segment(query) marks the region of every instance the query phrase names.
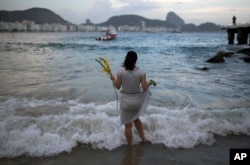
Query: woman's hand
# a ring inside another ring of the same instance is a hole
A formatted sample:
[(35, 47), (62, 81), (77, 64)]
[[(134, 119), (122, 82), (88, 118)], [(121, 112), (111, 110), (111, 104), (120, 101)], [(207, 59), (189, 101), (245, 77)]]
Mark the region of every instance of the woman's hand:
[(118, 74), (117, 76), (118, 77), (116, 77), (111, 74), (110, 77), (110, 78), (112, 81), (114, 86), (118, 89), (120, 89), (122, 81), (121, 82), (121, 78)]
[(151, 79), (149, 83), (149, 85), (157, 86), (155, 85), (157, 85), (155, 81)]
[(112, 81), (115, 81), (115, 75), (114, 77), (111, 73), (110, 78)]

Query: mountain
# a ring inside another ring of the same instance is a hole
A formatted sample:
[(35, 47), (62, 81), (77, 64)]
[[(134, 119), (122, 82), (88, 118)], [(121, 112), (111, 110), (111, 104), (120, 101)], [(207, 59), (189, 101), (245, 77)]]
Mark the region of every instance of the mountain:
[(213, 31), (219, 31), (220, 30), (219, 26), (215, 25), (214, 23), (208, 22), (206, 23), (201, 24), (198, 26), (198, 30), (201, 31), (208, 31), (206, 32)]
[(194, 32), (198, 31), (198, 27), (196, 25), (192, 24), (186, 24), (182, 26), (182, 31), (187, 32)]
[(122, 15), (120, 16), (114, 16), (109, 19), (105, 22), (98, 24), (98, 25), (102, 26), (106, 26), (111, 25), (116, 26), (116, 27), (124, 25), (135, 26), (139, 26), (141, 25), (141, 21), (144, 21), (147, 27), (160, 27), (158, 26), (167, 27), (175, 27), (175, 26), (165, 21), (157, 20), (153, 20), (145, 18), (141, 16), (135, 15)]
[(221, 31), (220, 27), (217, 25), (213, 23), (209, 22), (205, 23), (203, 23), (198, 26), (197, 26), (193, 24), (185, 24), (183, 27), (182, 25), (182, 30), (185, 32), (210, 32)]
[(173, 12), (170, 12), (167, 14), (166, 21), (167, 22), (178, 27), (180, 27), (184, 25), (185, 25), (185, 24), (184, 20), (177, 15)]
[(107, 26), (112, 25), (116, 27), (124, 25), (135, 26), (139, 26), (141, 25), (141, 21), (144, 21), (147, 27), (167, 27), (172, 28), (181, 27), (183, 32), (203, 32), (220, 31), (220, 28), (215, 24), (210, 22), (204, 23), (198, 26), (197, 26), (193, 24), (185, 24), (184, 20), (177, 15), (173, 12), (169, 12), (167, 15), (166, 20), (154, 20), (145, 18), (141, 16), (135, 15), (128, 15), (114, 16), (110, 18), (106, 21), (96, 25), (103, 26)]
[(22, 10), (24, 11), (18, 10), (20, 11), (9, 11), (1, 10), (0, 13), (0, 21), (9, 22), (14, 22), (16, 21), (21, 22), (24, 20), (28, 20), (33, 21), (38, 24), (42, 24), (46, 23), (50, 24), (55, 23), (68, 24), (69, 22), (65, 20), (61, 17), (53, 12), (47, 9), (41, 8), (30, 8), (32, 9)]

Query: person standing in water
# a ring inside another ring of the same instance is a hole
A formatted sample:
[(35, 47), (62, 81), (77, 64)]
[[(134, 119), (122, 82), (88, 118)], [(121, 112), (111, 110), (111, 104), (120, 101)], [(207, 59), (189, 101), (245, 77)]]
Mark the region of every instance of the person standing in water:
[(142, 142), (146, 142), (142, 123), (139, 117), (142, 112), (146, 109), (149, 100), (150, 94), (149, 87), (153, 82), (147, 82), (146, 77), (146, 72), (137, 66), (136, 67), (137, 57), (137, 53), (133, 51), (129, 51), (126, 56), (123, 65), (119, 70), (116, 77), (111, 74), (110, 78), (113, 82), (114, 86), (118, 89), (122, 88), (121, 92), (120, 109), (120, 114), (121, 124), (125, 124), (125, 134), (128, 146), (132, 146), (132, 128), (133, 123), (138, 132), (142, 141)]

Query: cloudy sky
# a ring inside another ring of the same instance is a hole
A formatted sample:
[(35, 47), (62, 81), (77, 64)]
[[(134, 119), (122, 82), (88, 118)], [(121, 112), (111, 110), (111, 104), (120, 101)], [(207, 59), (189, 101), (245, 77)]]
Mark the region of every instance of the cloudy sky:
[(209, 0), (205, 1), (199, 0), (0, 0), (0, 10), (7, 10), (11, 11), (16, 10), (24, 10), (29, 8), (36, 7), (46, 8), (51, 10), (62, 17), (66, 20), (73, 23), (78, 24), (85, 22), (86, 19), (90, 19), (94, 23), (100, 23), (105, 21), (111, 17), (111, 16), (127, 14), (134, 14), (142, 16), (150, 19), (154, 19), (165, 20), (168, 12), (173, 11), (185, 21), (185, 23), (193, 23), (197, 25), (206, 22), (213, 22), (217, 24), (228, 24), (232, 23), (232, 17), (234, 14), (237, 18), (237, 22), (250, 22), (250, 0)]

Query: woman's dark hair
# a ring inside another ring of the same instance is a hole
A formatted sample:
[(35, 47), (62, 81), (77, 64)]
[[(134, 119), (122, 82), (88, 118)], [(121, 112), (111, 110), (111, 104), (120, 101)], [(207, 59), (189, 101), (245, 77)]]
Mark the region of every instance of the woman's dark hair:
[(129, 51), (126, 56), (124, 61), (123, 66), (124, 66), (126, 70), (133, 70), (135, 66), (137, 59), (137, 53), (133, 51)]

